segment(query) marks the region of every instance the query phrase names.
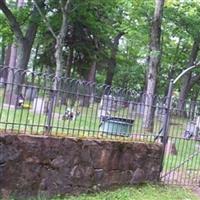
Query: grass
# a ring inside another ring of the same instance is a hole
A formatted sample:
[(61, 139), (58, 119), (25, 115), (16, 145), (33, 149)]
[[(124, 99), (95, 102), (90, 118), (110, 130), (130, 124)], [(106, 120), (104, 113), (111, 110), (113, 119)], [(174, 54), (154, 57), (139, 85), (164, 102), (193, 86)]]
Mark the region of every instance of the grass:
[[(62, 199), (65, 200), (159, 200), (197, 200), (197, 197), (190, 191), (182, 188), (172, 187), (166, 187), (156, 186), (146, 185), (148, 186), (138, 187), (127, 187), (120, 189), (114, 190), (116, 191), (103, 192), (95, 194), (86, 195), (86, 194), (78, 196), (79, 197), (67, 197)], [(51, 200), (61, 200), (61, 198), (57, 197), (59, 198), (54, 198)]]
[[(39, 132), (43, 131), (46, 124), (47, 116), (43, 113), (36, 113), (28, 109), (23, 109), (3, 108), (3, 104), (0, 109), (0, 129), (8, 129), (24, 131), (30, 132), (30, 131), (34, 130), (34, 132)], [(74, 121), (68, 120), (62, 120), (62, 117), (65, 111), (66, 107), (64, 106), (57, 106), (54, 113), (52, 115), (52, 126), (56, 128), (54, 128), (54, 132), (62, 132), (69, 133), (69, 130), (79, 129), (83, 131), (92, 132), (92, 133), (99, 132), (99, 125), (100, 123), (98, 111), (99, 109), (97, 104), (93, 104), (92, 107), (79, 107), (80, 115)], [(135, 114), (134, 119), (134, 123), (132, 133), (137, 134), (152, 134), (147, 132), (143, 129), (142, 122), (142, 118), (139, 114)], [(111, 113), (111, 116), (113, 116), (125, 118), (129, 118), (128, 110), (127, 108), (123, 108), (116, 112)], [(153, 134), (156, 134), (158, 133), (162, 125), (161, 121), (159, 119), (155, 119)], [(171, 134), (177, 130), (179, 130), (179, 134), (183, 132), (182, 130), (184, 129), (182, 125), (180, 127), (176, 127), (173, 125), (170, 129)]]
[[(50, 199), (44, 198), (41, 197), (36, 199), (31, 199), (34, 200), (198, 200), (199, 198), (191, 191), (187, 189), (178, 187), (170, 187), (154, 185), (144, 185), (142, 186), (128, 187), (124, 187), (116, 189), (111, 191), (107, 191), (90, 194), (84, 194), (77, 196), (72, 196), (60, 197), (58, 196)], [(11, 199), (9, 200), (13, 200), (15, 199)]]
[[(128, 187), (127, 188), (119, 189), (115, 191), (107, 192), (103, 192), (98, 194), (92, 195), (82, 195), (78, 197), (74, 197), (64, 198), (67, 200), (159, 200), (157, 199), (164, 200), (197, 200), (197, 199), (191, 192), (187, 190), (182, 188), (164, 187), (156, 186), (152, 186), (148, 185), (148, 186), (132, 188)], [(59, 198), (55, 198), (51, 200), (59, 200)]]

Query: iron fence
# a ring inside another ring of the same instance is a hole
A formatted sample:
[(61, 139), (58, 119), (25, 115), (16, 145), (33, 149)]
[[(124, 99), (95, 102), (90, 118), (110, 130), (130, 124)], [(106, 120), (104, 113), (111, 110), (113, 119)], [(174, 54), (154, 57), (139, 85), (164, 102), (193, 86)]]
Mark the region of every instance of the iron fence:
[[(167, 105), (167, 97), (155, 96), (145, 94), (129, 89), (119, 88), (101, 84), (68, 78), (64, 76), (56, 77), (52, 74), (48, 73), (39, 73), (26, 70), (18, 70), (14, 68), (0, 68), (0, 129), (2, 133), (66, 136), (79, 137), (106, 138), (118, 140), (138, 140), (156, 142), (163, 139), (163, 128), (169, 118), (169, 125), (166, 130), (168, 134), (166, 139), (167, 141), (162, 170), (162, 180), (166, 183), (193, 185), (199, 184), (200, 170), (200, 147), (199, 143), (200, 113), (200, 102), (196, 101), (184, 101), (182, 108), (180, 109), (178, 98), (173, 97), (170, 109)], [(145, 121), (151, 109), (155, 115), (151, 115), (150, 121)], [(153, 100), (153, 107), (148, 103)], [(149, 128), (147, 125), (152, 124), (153, 126)]]
[[(143, 125), (143, 114), (146, 106), (145, 103), (146, 95), (137, 92), (133, 90), (114, 87), (109, 86), (81, 80), (76, 80), (64, 77), (54, 77), (54, 74), (33, 72), (26, 70), (26, 71), (7, 68), (2, 68), (0, 72), (1, 97), (0, 100), (0, 128), (5, 132), (11, 132), (27, 134), (45, 134), (61, 136), (102, 137), (125, 139), (135, 139), (136, 136), (148, 139), (153, 140), (152, 136), (156, 134), (161, 129), (164, 112), (162, 107), (155, 104), (154, 107), (156, 113), (154, 119), (154, 127), (152, 131), (148, 132)], [(153, 97), (155, 101), (163, 101), (163, 99)], [(2, 78), (4, 74), (8, 74), (7, 79)]]

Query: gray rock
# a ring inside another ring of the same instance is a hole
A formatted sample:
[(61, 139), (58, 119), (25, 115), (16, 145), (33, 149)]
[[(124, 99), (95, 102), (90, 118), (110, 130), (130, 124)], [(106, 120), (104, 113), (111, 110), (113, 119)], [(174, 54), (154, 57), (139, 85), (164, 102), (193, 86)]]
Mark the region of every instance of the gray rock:
[(138, 168), (133, 172), (132, 179), (130, 180), (130, 184), (137, 184), (141, 183), (145, 181), (145, 174), (143, 170), (144, 169)]

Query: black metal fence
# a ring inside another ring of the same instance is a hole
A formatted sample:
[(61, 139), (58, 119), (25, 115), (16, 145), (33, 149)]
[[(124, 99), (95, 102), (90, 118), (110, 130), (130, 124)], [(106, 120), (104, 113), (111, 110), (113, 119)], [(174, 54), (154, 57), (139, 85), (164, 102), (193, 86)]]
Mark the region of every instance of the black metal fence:
[[(198, 185), (200, 178), (200, 157), (199, 153), (200, 149), (199, 139), (200, 117), (200, 102), (196, 101), (184, 101), (182, 109), (178, 108), (180, 103), (174, 96), (172, 99), (172, 104), (170, 110), (166, 107), (167, 97), (149, 96), (130, 89), (126, 89), (107, 86), (81, 80), (75, 80), (64, 76), (55, 78), (54, 74), (25, 71), (12, 68), (0, 68), (0, 129), (2, 133), (45, 135), (81, 137), (108, 138), (118, 140), (138, 140), (156, 142), (162, 140), (163, 132), (163, 128), (166, 123), (166, 113), (170, 118), (169, 127), (167, 127), (168, 137), (165, 154), (164, 165), (162, 171), (162, 179), (165, 183)], [(154, 114), (150, 118), (148, 122), (147, 117), (152, 109)], [(153, 106), (149, 106), (149, 101), (154, 101)], [(147, 127), (147, 124), (153, 124), (152, 128)]]
[[(0, 82), (1, 89), (0, 90), (1, 95), (0, 102), (0, 126), (1, 130), (8, 132), (8, 131), (26, 134), (45, 134), (63, 136), (110, 137), (123, 139), (132, 139), (136, 136), (141, 137), (149, 137), (158, 133), (162, 126), (162, 121), (164, 113), (162, 105), (155, 105), (154, 129), (149, 133), (143, 125), (143, 118), (145, 107), (145, 100), (146, 96), (132, 90), (112, 87), (105, 85), (99, 85), (92, 82), (88, 82), (81, 80), (76, 80), (64, 77), (55, 78), (54, 74), (25, 71), (7, 68), (2, 68), (0, 72), (1, 79)], [(164, 101), (164, 99), (154, 97), (154, 101)], [(2, 78), (4, 74), (8, 74), (7, 79)]]

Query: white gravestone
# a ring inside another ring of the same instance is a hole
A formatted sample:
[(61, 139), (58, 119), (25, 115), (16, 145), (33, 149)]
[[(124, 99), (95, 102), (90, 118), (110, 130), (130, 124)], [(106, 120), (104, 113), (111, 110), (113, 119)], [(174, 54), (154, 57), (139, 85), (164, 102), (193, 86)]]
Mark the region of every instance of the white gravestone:
[(101, 108), (101, 110), (108, 111), (116, 111), (116, 100), (113, 96), (109, 95), (104, 95), (102, 99), (101, 100), (101, 104), (100, 102)]
[(37, 113), (37, 114), (44, 113), (45, 107), (45, 99), (41, 98), (35, 98), (33, 102), (32, 110), (30, 111)]

